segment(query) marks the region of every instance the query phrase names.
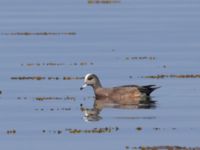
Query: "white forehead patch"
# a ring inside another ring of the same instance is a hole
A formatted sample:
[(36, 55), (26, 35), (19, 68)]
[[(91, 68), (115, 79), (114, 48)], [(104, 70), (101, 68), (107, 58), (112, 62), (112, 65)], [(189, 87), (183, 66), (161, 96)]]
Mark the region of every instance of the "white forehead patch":
[(88, 73), (88, 75), (87, 73), (84, 79), (85, 83), (86, 82), (88, 77), (92, 75), (92, 73)]

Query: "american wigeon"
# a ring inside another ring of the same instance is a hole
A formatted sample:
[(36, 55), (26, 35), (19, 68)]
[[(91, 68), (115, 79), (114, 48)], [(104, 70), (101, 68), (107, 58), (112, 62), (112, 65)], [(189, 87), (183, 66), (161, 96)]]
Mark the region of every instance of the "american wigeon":
[(85, 88), (86, 86), (90, 86), (93, 88), (96, 100), (101, 99), (102, 99), (114, 102), (120, 104), (136, 104), (149, 98), (152, 91), (153, 92), (155, 89), (160, 88), (153, 85), (140, 86), (136, 85), (126, 85), (115, 87), (110, 88), (106, 88), (102, 87), (101, 83), (97, 75), (93, 74), (87, 74), (84, 79), (84, 85), (80, 88), (81, 90)]

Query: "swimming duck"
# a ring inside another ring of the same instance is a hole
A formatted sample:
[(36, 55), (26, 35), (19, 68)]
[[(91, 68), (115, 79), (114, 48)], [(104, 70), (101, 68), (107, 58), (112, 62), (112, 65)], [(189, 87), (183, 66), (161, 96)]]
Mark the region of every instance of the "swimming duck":
[(103, 100), (102, 99), (109, 101), (110, 101), (121, 104), (136, 104), (149, 98), (151, 93), (156, 89), (159, 88), (154, 85), (147, 85), (143, 86), (135, 85), (126, 85), (108, 88), (106, 88), (102, 87), (102, 85), (97, 75), (89, 73), (89, 74), (86, 75), (84, 79), (84, 83), (81, 87), (80, 90), (83, 90), (86, 86), (90, 86), (92, 87), (94, 91), (95, 97), (97, 100), (99, 99)]

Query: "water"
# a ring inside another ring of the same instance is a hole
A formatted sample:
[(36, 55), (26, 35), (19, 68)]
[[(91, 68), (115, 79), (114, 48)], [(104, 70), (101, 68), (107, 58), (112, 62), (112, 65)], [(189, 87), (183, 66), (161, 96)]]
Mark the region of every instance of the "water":
[[(173, 145), (192, 147), (199, 146), (200, 119), (199, 78), (165, 78), (161, 79), (141, 78), (143, 76), (163, 74), (168, 75), (184, 75), (199, 74), (199, 60), (200, 54), (199, 50), (200, 28), (200, 2), (196, 0), (167, 0), (163, 1), (157, 0), (122, 0), (118, 3), (95, 3), (89, 4), (87, 0), (30, 1), (20, 0), (15, 1), (11, 0), (6, 1), (0, 0), (0, 71), (0, 89), (2, 93), (0, 97), (0, 149), (50, 149), (123, 149), (127, 146), (131, 147), (144, 145), (148, 146)], [(78, 90), (83, 83), (82, 77), (89, 72), (96, 73), (100, 78), (104, 86), (109, 87), (126, 84), (155, 84), (162, 87), (151, 94), (156, 101), (156, 107), (149, 109), (137, 109), (131, 108), (127, 109), (105, 108), (100, 112), (98, 121), (88, 121), (81, 110), (80, 104), (89, 109), (93, 109), (92, 88), (87, 88), (83, 91)], [(107, 128), (112, 128), (111, 132), (97, 133), (86, 133), (86, 130), (92, 130), (96, 128)], [(18, 77), (39, 77), (46, 78), (42, 80), (18, 80)], [(71, 134), (67, 129), (79, 129), (81, 133)], [(59, 34), (74, 31), (74, 35)], [(68, 80), (63, 80), (63, 77), (72, 77)], [(23, 35), (25, 31), (33, 34)], [(43, 35), (34, 35), (34, 33), (43, 33)], [(56, 33), (52, 35), (43, 32)], [(35, 100), (42, 98), (46, 100)]]

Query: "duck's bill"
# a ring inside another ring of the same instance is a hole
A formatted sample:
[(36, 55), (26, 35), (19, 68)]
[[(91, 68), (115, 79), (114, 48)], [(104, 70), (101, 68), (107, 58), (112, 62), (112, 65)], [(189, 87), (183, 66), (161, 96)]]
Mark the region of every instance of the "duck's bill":
[(86, 84), (85, 84), (81, 86), (80, 89), (81, 90), (82, 90), (88, 85)]

